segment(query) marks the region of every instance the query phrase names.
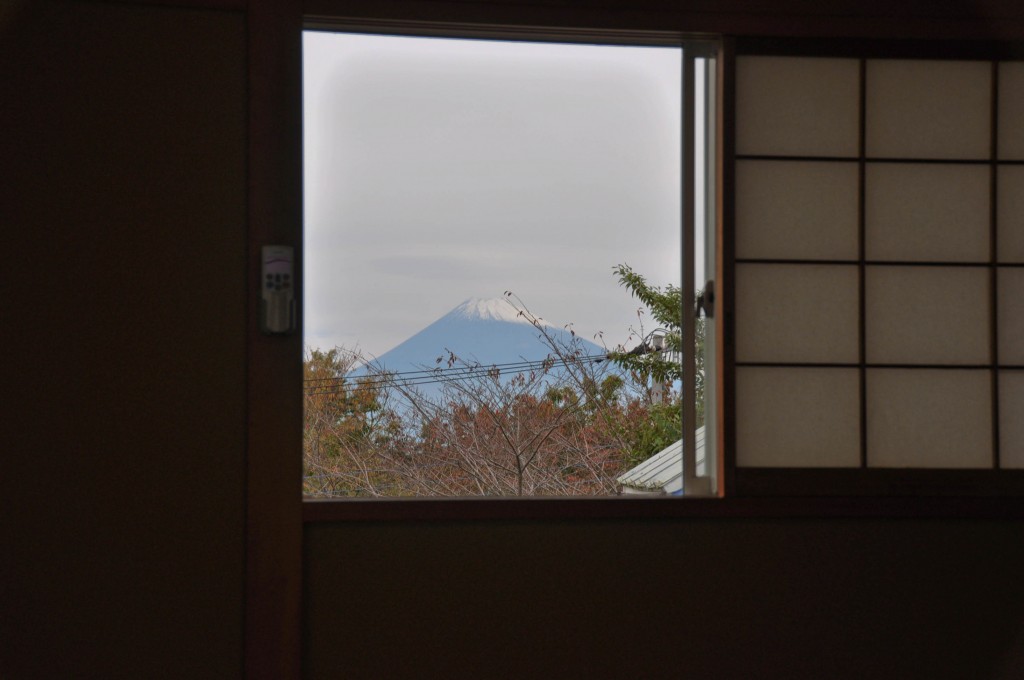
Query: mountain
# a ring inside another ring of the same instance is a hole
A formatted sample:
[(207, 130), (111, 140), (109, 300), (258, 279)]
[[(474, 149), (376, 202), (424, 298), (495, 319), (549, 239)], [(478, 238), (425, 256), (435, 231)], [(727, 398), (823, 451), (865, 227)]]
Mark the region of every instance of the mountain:
[[(506, 298), (483, 299), (472, 298), (465, 301), (440, 318), (372, 362), (375, 368), (417, 377), (418, 388), (430, 397), (436, 395), (441, 388), (434, 370), (440, 369), (440, 376), (465, 373), (465, 366), (498, 367), (504, 376), (512, 377), (517, 367), (508, 365), (544, 361), (553, 351), (541, 338), (541, 331), (524, 318)], [(558, 343), (578, 349), (581, 355), (605, 355), (605, 350), (596, 344), (574, 336), (568, 331), (545, 322), (540, 322), (547, 333)], [(365, 366), (350, 373), (349, 377), (361, 377), (369, 372)], [(451, 353), (457, 358), (453, 366), (448, 367)]]

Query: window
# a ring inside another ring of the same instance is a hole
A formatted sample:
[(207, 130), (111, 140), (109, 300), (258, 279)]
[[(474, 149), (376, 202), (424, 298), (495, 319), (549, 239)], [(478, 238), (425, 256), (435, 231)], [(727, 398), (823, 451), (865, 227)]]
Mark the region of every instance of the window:
[(735, 453), (736, 493), (915, 493), (940, 488), (959, 493), (996, 493), (1009, 471), (1021, 469), (1024, 440), (1017, 424), (1022, 386), (1019, 341), (1022, 260), (1014, 244), (1023, 220), (1015, 198), (1021, 160), (1020, 92), (1024, 92), (1022, 64), (985, 58), (894, 58), (887, 56), (803, 56), (753, 48), (736, 63), (735, 248)]
[[(714, 276), (714, 121), (715, 45), (656, 35), (645, 44), (617, 44), (607, 36), (576, 36), (572, 44), (307, 31), (304, 38), (305, 230), (305, 493), (314, 497), (601, 495), (618, 493), (636, 482), (629, 470), (662, 451), (666, 469), (633, 490), (704, 495), (717, 491), (714, 316), (695, 321), (692, 302)], [(675, 291), (680, 307), (667, 330), (629, 294), (630, 271)], [(665, 376), (646, 373), (615, 359), (631, 351), (678, 362)], [(712, 289), (707, 288), (702, 309), (713, 315)], [(702, 353), (672, 351), (697, 346), (702, 332)]]

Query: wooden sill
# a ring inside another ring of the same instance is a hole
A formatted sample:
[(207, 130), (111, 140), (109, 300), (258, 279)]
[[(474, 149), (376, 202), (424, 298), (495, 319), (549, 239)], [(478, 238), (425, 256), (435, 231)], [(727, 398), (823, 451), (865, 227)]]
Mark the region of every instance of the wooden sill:
[(1018, 497), (968, 497), (964, 496), (892, 497), (789, 497), (766, 498), (630, 498), (626, 497), (494, 499), (463, 498), (443, 499), (307, 499), (302, 502), (303, 521), (307, 524), (341, 522), (440, 522), (517, 520), (536, 521), (638, 520), (714, 519), (849, 518), (1024, 519), (1024, 501)]

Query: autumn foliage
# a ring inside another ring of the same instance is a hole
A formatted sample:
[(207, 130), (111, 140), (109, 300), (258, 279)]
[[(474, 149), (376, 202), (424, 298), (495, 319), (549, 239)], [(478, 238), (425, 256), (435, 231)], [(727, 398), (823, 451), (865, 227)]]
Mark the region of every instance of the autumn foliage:
[[(597, 357), (584, 355), (578, 340), (561, 342), (509, 291), (505, 295), (523, 318), (532, 324), (550, 352), (544, 361), (525, 364), (510, 373), (497, 367), (468, 364), (450, 352), (413, 378), (374, 367), (356, 353), (339, 347), (328, 351), (310, 350), (305, 359), (304, 494), (317, 497), (476, 496), (555, 496), (616, 494), (618, 476), (681, 438), (681, 406), (678, 393), (651, 389), (656, 384), (671, 384), (682, 376), (677, 358), (682, 351), (681, 324), (684, 308), (678, 286), (654, 287), (625, 264), (613, 269), (621, 284), (645, 306), (638, 310), (638, 330), (631, 329), (639, 343), (631, 350), (617, 348)], [(704, 319), (696, 320), (696, 424), (703, 425)], [(648, 334), (644, 330), (644, 309), (660, 327)], [(425, 379), (443, 386), (429, 395), (419, 389)], [(665, 350), (656, 352), (648, 342), (658, 332)], [(364, 365), (364, 377), (350, 378), (353, 368)]]
[(362, 358), (344, 349), (311, 350), (305, 360), (306, 393), (304, 493), (316, 497), (376, 496), (566, 496), (614, 494), (618, 491), (615, 477), (680, 438), (680, 408), (676, 398), (654, 403), (646, 376), (625, 370), (609, 361), (585, 356), (574, 345), (559, 345), (547, 337), (551, 351), (547, 360), (511, 376), (487, 367), (466, 367), (453, 355), (434, 373), (441, 384), (440, 396), (427, 396), (400, 375), (372, 371), (356, 381), (347, 376)]

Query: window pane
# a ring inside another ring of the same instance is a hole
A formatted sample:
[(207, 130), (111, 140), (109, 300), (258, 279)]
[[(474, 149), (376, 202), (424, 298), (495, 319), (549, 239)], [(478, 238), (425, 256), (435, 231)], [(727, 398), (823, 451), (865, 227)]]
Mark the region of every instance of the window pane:
[(891, 164), (868, 164), (866, 179), (866, 228), (865, 241), (867, 260), (954, 262), (987, 262), (989, 258), (990, 224), (990, 168), (978, 165), (936, 165), (895, 163)]
[(737, 94), (736, 149), (739, 154), (790, 156), (819, 156), (850, 157), (858, 155), (858, 128), (859, 66), (857, 60), (786, 57), (744, 56), (737, 58)]
[(737, 162), (737, 178), (736, 253), (739, 258), (774, 259), (855, 260), (858, 256), (858, 166), (853, 163), (838, 163), (748, 160)]
[(736, 355), (739, 362), (812, 362), (819, 363), (856, 362), (858, 358), (858, 268), (852, 265), (807, 265), (741, 264), (736, 267)]
[(1024, 371), (1016, 370), (1002, 370), (999, 375), (999, 384), (1000, 468), (1019, 469), (1024, 468), (1024, 418), (1020, 417), (1024, 410)]
[(868, 363), (921, 364), (983, 364), (990, 361), (989, 284), (989, 271), (981, 267), (930, 267), (868, 266), (866, 276), (866, 350)]
[(999, 99), (998, 118), (999, 122), (998, 145), (998, 158), (1006, 160), (1024, 160), (1024, 62), (1017, 61), (999, 63)]
[(1024, 263), (1024, 167), (1002, 165), (997, 168), (998, 178), (997, 248), (997, 254), (999, 262), (1014, 263)]
[(1024, 305), (1024, 269), (1016, 268), (999, 268), (997, 275), (998, 353), (1000, 364), (1024, 366)]
[(737, 464), (746, 467), (857, 467), (860, 462), (860, 439), (859, 374), (857, 369), (756, 367), (738, 367), (737, 372), (737, 408), (742, 417), (737, 420)]
[(617, 493), (621, 475), (680, 439), (679, 368), (664, 370), (613, 361), (619, 351), (646, 362), (678, 356), (678, 307), (645, 306), (631, 294), (630, 271), (678, 299), (681, 280), (681, 49), (307, 33), (305, 37), (305, 339), (307, 348), (306, 492), (315, 495), (548, 495)]
[(685, 476), (690, 485), (684, 492), (689, 495), (712, 495), (718, 491), (717, 381), (714, 373), (717, 359), (716, 348), (716, 322), (719, 302), (715, 297), (715, 277), (717, 221), (716, 162), (716, 125), (717, 115), (715, 91), (717, 80), (717, 59), (709, 56), (695, 59), (694, 138), (695, 155), (694, 162), (694, 287), (704, 304), (695, 317), (696, 397), (694, 456), (684, 458)]
[(992, 408), (990, 371), (979, 370), (869, 369), (867, 373), (867, 394), (868, 466), (875, 467), (986, 468), (992, 465)]
[(905, 158), (987, 159), (990, 155), (991, 65), (985, 62), (896, 60), (869, 60), (867, 65), (866, 100), (866, 147), (868, 157)]

